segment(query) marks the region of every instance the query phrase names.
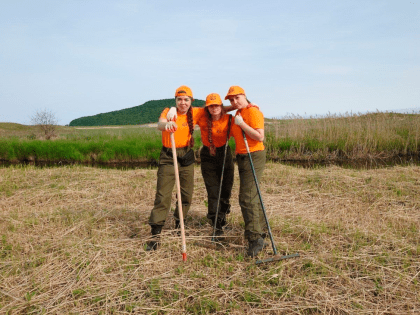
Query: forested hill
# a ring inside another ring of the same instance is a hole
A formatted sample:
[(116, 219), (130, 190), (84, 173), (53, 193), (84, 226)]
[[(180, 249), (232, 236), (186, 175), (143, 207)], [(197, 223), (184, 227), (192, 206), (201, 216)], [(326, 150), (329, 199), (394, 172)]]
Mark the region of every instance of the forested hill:
[[(175, 105), (175, 100), (173, 99), (152, 100), (140, 105), (133, 107), (106, 113), (101, 113), (96, 115), (83, 117), (72, 120), (69, 125), (72, 126), (92, 126), (115, 125), (128, 125), (145, 124), (155, 122), (157, 122), (163, 109), (167, 107), (171, 107)], [(193, 105), (195, 107), (199, 107), (203, 106), (205, 102), (202, 100), (194, 100)]]

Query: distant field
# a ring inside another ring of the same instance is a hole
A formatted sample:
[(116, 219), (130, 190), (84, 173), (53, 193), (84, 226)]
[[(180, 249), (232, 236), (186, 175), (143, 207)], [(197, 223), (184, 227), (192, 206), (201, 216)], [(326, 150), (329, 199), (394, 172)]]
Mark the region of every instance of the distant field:
[(265, 142), (268, 154), (272, 159), (287, 160), (313, 160), (366, 159), (379, 158), (384, 159), (397, 156), (418, 155), (420, 147), (420, 115), (410, 114), (378, 113), (360, 115), (353, 114), (335, 115), (305, 119), (298, 116), (294, 116), (281, 120), (274, 120), (266, 125), (266, 138)]
[[(305, 119), (295, 116), (284, 119), (266, 119), (265, 136), (265, 143), (268, 158), (274, 160), (305, 161), (323, 161), (381, 159), (419, 155), (420, 127), (420, 114), (371, 113), (366, 115), (334, 115)], [(155, 128), (155, 124), (135, 126), (58, 127), (56, 138), (51, 141), (46, 141), (36, 127), (14, 124), (0, 123), (0, 159), (11, 161), (29, 160), (64, 161), (97, 161), (104, 162), (157, 161), (161, 147), (160, 132)], [(195, 151), (201, 146), (200, 133), (197, 129), (195, 133), (196, 142)], [(234, 141), (230, 140), (230, 146), (234, 148)]]

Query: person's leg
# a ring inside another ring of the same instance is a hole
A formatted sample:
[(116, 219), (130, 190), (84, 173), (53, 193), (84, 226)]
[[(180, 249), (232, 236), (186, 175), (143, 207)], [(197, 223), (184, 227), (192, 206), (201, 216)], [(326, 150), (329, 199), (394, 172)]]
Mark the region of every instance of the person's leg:
[(207, 147), (203, 147), (200, 154), (201, 160), (201, 171), (205, 185), (207, 193), (208, 210), (207, 214), (207, 218), (211, 220), (214, 223), (217, 207), (217, 203), (220, 180), (221, 170), (218, 165), (215, 157), (211, 156)]
[(157, 185), (154, 204), (149, 220), (149, 225), (164, 225), (169, 211), (171, 206), (172, 193), (175, 181), (174, 169), (173, 165), (166, 164), (168, 158), (164, 152), (164, 156), (161, 155), (160, 164), (157, 173)]
[(234, 177), (234, 165), (232, 155), (230, 148), (228, 148), (226, 154), (225, 164), (224, 171), (222, 187), (220, 205), (220, 218), (222, 221), (222, 226), (226, 225), (226, 215), (230, 213), (230, 199), (233, 185)]
[[(250, 247), (248, 253), (251, 257), (255, 255), (263, 248), (263, 230), (265, 227), (265, 221), (252, 170), (248, 155), (238, 155), (237, 158), (240, 177), (240, 184), (239, 201), (245, 224), (245, 238), (248, 239)], [(251, 153), (251, 156), (258, 182), (260, 182), (265, 165), (265, 151), (259, 151)]]
[(159, 242), (159, 235), (164, 225), (171, 206), (171, 198), (175, 179), (174, 174), (173, 165), (170, 165), (171, 161), (166, 152), (162, 151), (160, 156), (159, 167), (157, 173), (157, 184), (154, 205), (149, 218), (149, 224), (151, 227), (151, 232), (153, 239), (147, 243), (146, 251), (148, 251), (157, 249)]
[[(183, 167), (179, 167), (179, 175), (180, 183), (181, 199), (184, 221), (190, 209), (192, 200), (194, 185), (194, 163), (190, 165)], [(179, 222), (178, 202), (177, 201), (175, 212), (174, 214), (175, 220)]]

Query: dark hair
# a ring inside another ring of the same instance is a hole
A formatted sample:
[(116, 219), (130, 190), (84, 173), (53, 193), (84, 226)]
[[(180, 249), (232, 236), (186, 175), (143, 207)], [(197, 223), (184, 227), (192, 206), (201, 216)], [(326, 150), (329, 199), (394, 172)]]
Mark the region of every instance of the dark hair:
[[(210, 151), (210, 155), (215, 156), (216, 154), (216, 148), (214, 144), (213, 145), (212, 134), (213, 122), (212, 117), (208, 108), (209, 107), (205, 107), (205, 109), (207, 120), (208, 136), (208, 140), (210, 144), (210, 148), (209, 146)], [(223, 107), (223, 105), (220, 105), (222, 109), (220, 118), (221, 117), (226, 113)]]
[(190, 134), (190, 138), (189, 145), (191, 148), (194, 147), (194, 139), (193, 135), (194, 131), (193, 116), (192, 111), (192, 107), (191, 105), (187, 112), (187, 120)]
[(209, 150), (210, 148), (210, 154), (211, 156), (215, 156), (216, 154), (216, 148), (214, 144), (213, 145), (212, 134), (212, 130), (213, 124), (211, 115), (207, 106), (205, 109), (207, 120), (208, 138), (210, 145)]

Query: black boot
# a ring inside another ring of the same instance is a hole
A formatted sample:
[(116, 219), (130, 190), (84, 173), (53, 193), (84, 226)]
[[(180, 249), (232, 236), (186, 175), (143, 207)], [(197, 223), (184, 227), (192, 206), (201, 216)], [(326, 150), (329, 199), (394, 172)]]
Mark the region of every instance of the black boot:
[[(211, 221), (212, 226), (212, 230), (211, 234), (212, 238), (213, 236), (215, 237), (215, 241), (219, 241), (218, 242), (222, 241), (222, 240), (221, 236), (224, 235), (223, 226), (224, 226), (223, 221), (218, 219), (216, 223), (216, 228), (214, 232), (214, 220), (213, 218)], [(214, 233), (214, 236), (213, 234)]]
[(264, 241), (262, 237), (259, 238), (255, 240), (249, 241), (249, 247), (247, 253), (248, 256), (250, 257), (254, 257), (262, 250), (264, 246)]
[(161, 225), (152, 225), (151, 228), (151, 232), (153, 240), (147, 242), (146, 251), (156, 250), (159, 245), (159, 236), (162, 230), (163, 226)]
[[(177, 230), (176, 234), (178, 235), (176, 236), (181, 236), (181, 232), (180, 221), (181, 220), (175, 219), (175, 230)], [(185, 219), (184, 221), (184, 230), (185, 228)]]
[(263, 248), (269, 247), (270, 245), (271, 244), (267, 241), (265, 241), (266, 237), (267, 237), (267, 233), (262, 233), (261, 236), (262, 237), (264, 241)]

